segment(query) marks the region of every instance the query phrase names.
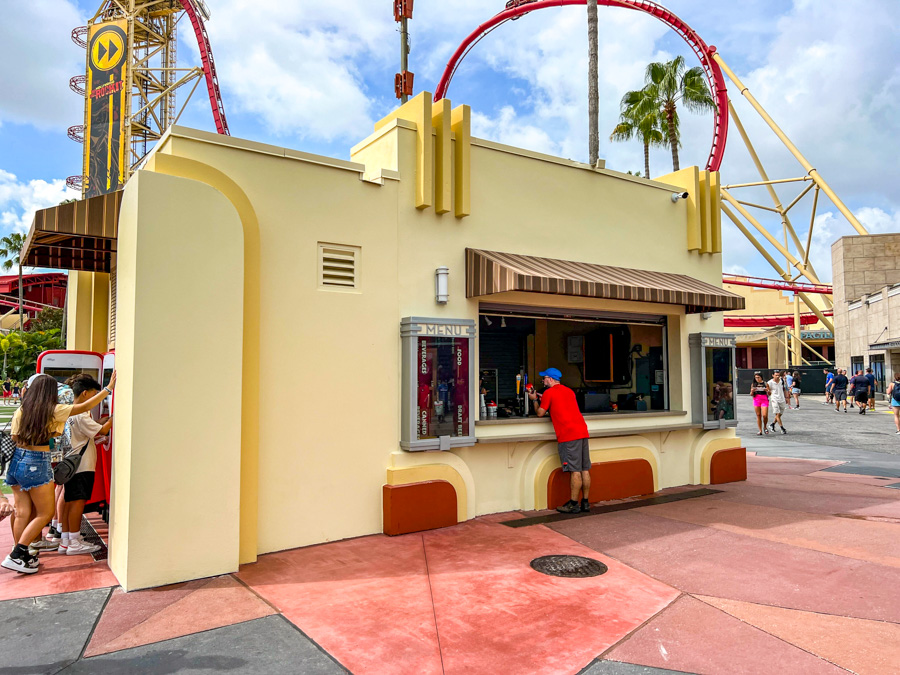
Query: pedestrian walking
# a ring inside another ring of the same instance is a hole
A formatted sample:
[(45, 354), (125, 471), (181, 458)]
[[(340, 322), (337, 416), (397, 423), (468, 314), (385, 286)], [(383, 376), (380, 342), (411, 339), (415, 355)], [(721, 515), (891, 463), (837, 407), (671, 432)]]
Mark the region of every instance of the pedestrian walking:
[(754, 372), (754, 380), (751, 386), (750, 394), (752, 397), (758, 428), (758, 436), (769, 433), (768, 424), (769, 389), (760, 372)]
[(782, 381), (786, 389), (787, 397), (786, 395), (787, 403), (788, 407), (792, 409), (793, 407), (791, 404), (791, 392), (793, 384), (793, 378), (792, 373), (788, 370), (786, 370), (781, 373)]
[(896, 434), (900, 436), (900, 373), (896, 373), (894, 376), (894, 380), (889, 386), (887, 392), (894, 418), (896, 430)]
[(834, 373), (830, 372), (826, 367), (823, 371), (825, 375), (825, 400), (822, 404), (829, 405), (832, 401), (831, 384), (834, 378)]
[(799, 410), (799, 402), (801, 391), (801, 383), (802, 377), (799, 371), (794, 371), (792, 375), (792, 380), (790, 385), (790, 392), (794, 400), (794, 407)]
[(835, 403), (835, 411), (839, 411), (843, 402), (843, 411), (847, 413), (847, 389), (849, 385), (849, 380), (844, 369), (838, 369), (832, 382), (832, 397)]
[(782, 434), (787, 433), (782, 420), (782, 415), (787, 406), (785, 386), (781, 372), (777, 370), (773, 372), (772, 379), (767, 382), (769, 390), (769, 412), (773, 417), (773, 421), (768, 425), (774, 433), (776, 422), (780, 427)]
[(868, 380), (861, 369), (856, 372), (854, 377), (850, 379), (850, 387), (848, 391), (853, 395), (860, 414), (865, 416), (867, 407), (870, 387)]
[[(532, 389), (527, 395), (535, 403), (538, 418), (549, 414), (558, 440), (558, 451), (563, 471), (570, 473), (570, 501), (556, 509), (563, 513), (590, 512), (589, 492), (591, 483), (590, 474), (591, 462), (589, 448), (589, 436), (586, 424), (573, 391), (560, 383), (561, 373), (557, 368), (549, 368), (539, 374), (542, 378), (545, 389), (541, 397)], [(579, 492), (582, 499), (579, 505)]]
[(865, 377), (869, 382), (869, 398), (867, 404), (869, 409), (875, 411), (875, 390), (876, 380), (871, 367), (866, 369)]

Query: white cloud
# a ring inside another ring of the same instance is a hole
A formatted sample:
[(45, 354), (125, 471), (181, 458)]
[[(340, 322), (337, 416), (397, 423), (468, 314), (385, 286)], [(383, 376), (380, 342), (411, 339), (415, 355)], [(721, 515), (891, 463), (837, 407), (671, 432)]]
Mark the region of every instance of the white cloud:
[(82, 123), (84, 102), (68, 88), (68, 82), (72, 76), (84, 73), (85, 52), (70, 40), (70, 31), (85, 22), (75, 4), (68, 0), (31, 0), (27, 2), (3, 2), (3, 19), (0, 23), (0, 89), (0, 121), (31, 125), (43, 129), (59, 129), (63, 133), (67, 126)]
[(748, 271), (744, 266), (736, 264), (731, 264), (723, 267), (723, 272), (727, 274), (745, 276), (749, 276), (750, 273)]
[[(218, 75), (229, 109), (255, 114), (270, 132), (304, 138), (357, 140), (371, 132), (373, 113), (377, 100), (368, 90), (365, 73), (389, 57), (385, 44), (398, 43), (389, 3), (374, 3), (363, 0), (345, 0), (339, 3), (285, 2), (278, 0), (218, 0), (213, 8), (213, 16), (207, 27), (216, 58)], [(196, 58), (196, 46), (192, 39), (187, 40)]]
[(5, 234), (11, 231), (23, 233), (28, 232), (36, 210), (55, 205), (64, 200), (79, 197), (75, 192), (67, 189), (64, 178), (50, 181), (40, 180), (32, 180), (21, 183), (14, 174), (0, 169), (0, 232)]
[(515, 109), (511, 106), (503, 106), (497, 116), (492, 118), (474, 111), (472, 118), (472, 132), (475, 137), (483, 138), (513, 146), (553, 155), (558, 155), (560, 151), (558, 145), (544, 129), (528, 124), (522, 124), (518, 121)]

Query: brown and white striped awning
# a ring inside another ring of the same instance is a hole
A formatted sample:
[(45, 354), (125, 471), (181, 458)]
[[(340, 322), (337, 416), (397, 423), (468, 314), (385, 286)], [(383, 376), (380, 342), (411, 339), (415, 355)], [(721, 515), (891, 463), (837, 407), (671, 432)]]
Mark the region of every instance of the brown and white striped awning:
[(693, 313), (744, 309), (744, 298), (721, 288), (685, 275), (650, 271), (466, 248), (467, 298), (476, 297), (511, 291), (529, 292), (680, 305), (685, 306), (688, 313)]
[(116, 192), (62, 204), (37, 211), (22, 252), (21, 259), (23, 265), (48, 268), (98, 272), (109, 272), (112, 258), (116, 250), (118, 218), (123, 194), (121, 190)]

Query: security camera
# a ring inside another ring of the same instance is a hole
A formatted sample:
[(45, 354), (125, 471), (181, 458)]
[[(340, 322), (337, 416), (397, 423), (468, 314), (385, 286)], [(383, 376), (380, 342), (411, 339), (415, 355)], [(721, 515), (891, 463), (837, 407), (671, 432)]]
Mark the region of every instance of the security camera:
[(671, 199), (673, 203), (677, 203), (681, 199), (687, 199), (690, 193), (687, 192), (683, 192), (679, 193), (671, 193)]

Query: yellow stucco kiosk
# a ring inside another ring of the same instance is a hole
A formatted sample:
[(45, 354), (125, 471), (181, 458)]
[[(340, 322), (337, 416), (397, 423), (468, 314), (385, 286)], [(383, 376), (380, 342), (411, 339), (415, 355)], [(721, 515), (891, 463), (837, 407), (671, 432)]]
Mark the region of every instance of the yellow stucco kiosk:
[[(103, 328), (118, 371), (110, 528), (110, 567), (127, 590), (231, 572), (267, 552), (374, 533), (398, 533), (453, 523), (495, 512), (555, 506), (561, 480), (552, 426), (523, 406), (524, 387), (548, 366), (560, 368), (586, 416), (597, 477), (595, 501), (650, 493), (667, 487), (738, 479), (745, 464), (733, 412), (734, 342), (722, 334), (722, 311), (742, 307), (742, 298), (722, 289), (717, 176), (693, 168), (657, 182), (470, 137), (470, 109), (422, 93), (376, 125), (375, 132), (352, 149), (350, 162), (179, 127), (171, 127), (123, 191), (112, 244), (105, 237), (69, 289), (69, 349), (96, 349)], [(52, 253), (53, 237), (34, 238)]]

